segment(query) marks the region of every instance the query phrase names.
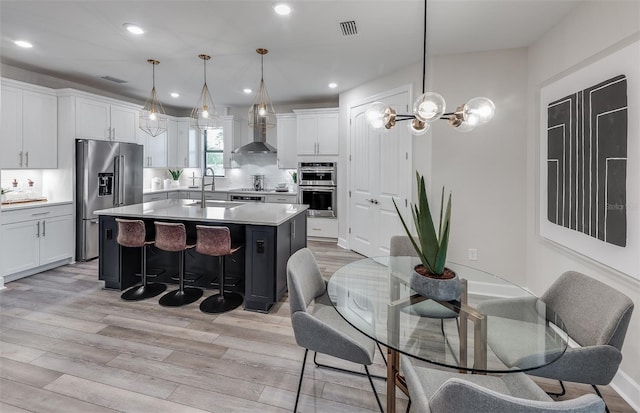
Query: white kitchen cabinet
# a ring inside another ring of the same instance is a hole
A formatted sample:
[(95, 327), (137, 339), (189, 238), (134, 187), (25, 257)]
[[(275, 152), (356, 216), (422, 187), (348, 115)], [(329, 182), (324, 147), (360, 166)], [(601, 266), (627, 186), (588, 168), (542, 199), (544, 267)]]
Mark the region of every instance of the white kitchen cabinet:
[(337, 108), (331, 108), (329, 109), (295, 110), (297, 117), (297, 151), (298, 155), (338, 155), (339, 151), (339, 113)]
[(144, 140), (144, 167), (161, 168), (167, 167), (167, 131), (154, 137), (145, 133)]
[(58, 146), (57, 127), (57, 97), (53, 91), (48, 89), (3, 79), (2, 84), (0, 109), (1, 113), (1, 119), (0, 138), (2, 142), (2, 149), (0, 153), (0, 162), (3, 168), (8, 169), (27, 168), (34, 169), (57, 168), (57, 150)]
[(190, 122), (189, 118), (180, 118), (176, 119), (170, 119), (167, 140), (168, 153), (167, 156), (168, 159), (167, 164), (169, 167), (180, 168), (188, 167), (193, 168), (199, 167), (199, 156), (201, 144), (198, 131), (190, 128)]
[(167, 198), (170, 199), (186, 199), (189, 197), (188, 192), (184, 191), (172, 191), (167, 193)]
[(14, 279), (33, 274), (57, 265), (62, 265), (72, 260), (74, 253), (74, 223), (72, 214), (73, 210), (72, 204), (58, 206), (31, 208), (14, 211), (3, 211), (0, 229), (2, 233), (2, 247), (0, 251), (2, 266), (2, 273), (5, 278)]
[(297, 124), (296, 115), (293, 113), (287, 113), (283, 114), (277, 114), (277, 124), (276, 128), (277, 132), (277, 164), (280, 169), (296, 169), (298, 165), (297, 154), (297, 144), (296, 140), (297, 128)]
[[(224, 200), (226, 201), (228, 196), (227, 192), (223, 192), (215, 191), (214, 192), (206, 190), (205, 193), (205, 199), (208, 200)], [(191, 199), (200, 200), (201, 198), (201, 192), (199, 191), (190, 191), (189, 194), (189, 198)]]
[(297, 204), (297, 194), (293, 193), (279, 193), (275, 194), (266, 194), (266, 203), (280, 203)]
[(168, 199), (168, 195), (167, 192), (161, 192), (157, 193), (143, 194), (143, 202), (149, 202)]
[(87, 97), (76, 97), (76, 136), (83, 138), (138, 143), (137, 135), (138, 111), (134, 108), (116, 104), (110, 101)]
[(338, 220), (331, 218), (319, 218), (307, 217), (307, 237), (330, 238), (338, 238)]
[(223, 168), (234, 168), (239, 166), (237, 162), (234, 160), (232, 151), (236, 148), (242, 145), (241, 138), (241, 123), (239, 119), (231, 115), (225, 115), (220, 117), (222, 123), (224, 144), (223, 159)]

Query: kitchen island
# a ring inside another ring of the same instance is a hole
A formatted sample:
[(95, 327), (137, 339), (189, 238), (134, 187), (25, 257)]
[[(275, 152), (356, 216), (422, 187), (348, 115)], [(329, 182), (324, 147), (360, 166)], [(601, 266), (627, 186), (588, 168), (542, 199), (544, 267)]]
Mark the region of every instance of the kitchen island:
[[(99, 217), (99, 279), (105, 281), (105, 288), (123, 290), (139, 282), (141, 249), (121, 247), (117, 242), (117, 218), (144, 220), (148, 235), (154, 236), (155, 230), (154, 221), (185, 223), (188, 240), (196, 240), (196, 225), (220, 225), (229, 227), (233, 244), (243, 244), (244, 248), (233, 255), (225, 257), (226, 276), (235, 278), (237, 286), (244, 295), (244, 309), (266, 312), (286, 293), (286, 264), (289, 256), (299, 249), (306, 246), (306, 205), (266, 203), (245, 203), (222, 201), (206, 201), (206, 208), (201, 208), (200, 201), (188, 199), (169, 199), (101, 210), (95, 212)], [(218, 279), (217, 257), (204, 256), (189, 249), (185, 260), (186, 266), (185, 284), (212, 289), (211, 283)], [(177, 254), (160, 250), (152, 246), (147, 255), (149, 273), (155, 269), (164, 270), (154, 281), (169, 283), (177, 282), (178, 264)]]

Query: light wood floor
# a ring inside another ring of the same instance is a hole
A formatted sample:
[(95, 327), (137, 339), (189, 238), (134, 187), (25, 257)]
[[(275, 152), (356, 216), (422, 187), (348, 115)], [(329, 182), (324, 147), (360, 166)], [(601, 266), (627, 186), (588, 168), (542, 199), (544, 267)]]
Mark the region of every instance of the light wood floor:
[[(122, 302), (119, 292), (103, 290), (103, 283), (97, 280), (97, 261), (62, 267), (10, 283), (0, 294), (0, 413), (23, 412), (97, 412), (287, 412), (293, 408), (303, 352), (295, 343), (290, 323), (288, 301), (281, 301), (268, 315), (248, 312), (239, 309), (217, 316), (200, 313), (197, 303), (181, 308), (159, 307), (157, 298), (139, 302)], [(303, 412), (369, 412), (378, 410), (367, 379), (314, 367), (309, 359), (305, 374), (299, 410)], [(361, 257), (329, 243), (310, 242), (325, 276), (330, 276), (338, 267)], [(634, 412), (631, 408), (607, 386), (603, 390), (611, 412)], [(568, 397), (591, 391), (583, 386), (570, 386)], [(379, 356), (372, 372), (384, 375), (384, 365)], [(384, 397), (384, 381), (374, 380), (380, 394)], [(401, 412), (406, 405), (406, 398), (399, 396), (398, 405)]]

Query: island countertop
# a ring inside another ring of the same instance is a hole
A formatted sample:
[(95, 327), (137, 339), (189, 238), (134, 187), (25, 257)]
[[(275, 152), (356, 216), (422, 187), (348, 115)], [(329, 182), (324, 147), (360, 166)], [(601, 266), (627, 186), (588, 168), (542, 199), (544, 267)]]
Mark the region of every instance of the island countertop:
[(188, 199), (168, 199), (94, 211), (96, 215), (160, 219), (166, 219), (190, 221), (207, 221), (251, 225), (277, 226), (297, 215), (303, 213), (308, 209), (308, 205), (252, 202), (245, 203), (224, 201), (206, 201), (207, 207), (201, 208), (198, 200)]

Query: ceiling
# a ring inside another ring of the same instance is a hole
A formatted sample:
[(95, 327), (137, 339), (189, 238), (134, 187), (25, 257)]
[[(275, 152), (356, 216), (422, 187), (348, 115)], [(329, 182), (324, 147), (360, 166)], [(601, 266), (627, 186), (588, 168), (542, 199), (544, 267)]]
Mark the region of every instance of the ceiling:
[[(180, 0), (131, 1), (107, 0), (58, 1), (2, 0), (0, 4), (1, 60), (3, 64), (67, 80), (143, 102), (151, 90), (152, 66), (145, 61), (151, 57), (162, 62), (156, 68), (156, 88), (165, 107), (177, 111), (194, 107), (203, 84), (203, 63), (197, 56), (203, 53), (213, 56), (207, 64), (207, 83), (220, 112), (220, 106), (250, 106), (254, 96), (242, 93), (243, 88), (257, 89), (260, 75), (260, 58), (255, 48), (268, 48), (269, 52), (264, 59), (264, 79), (274, 104), (336, 100), (339, 93), (408, 65), (422, 61), (423, 0), (295, 0), (287, 2), (294, 8), (290, 16), (280, 17), (273, 12), (271, 0), (196, 1)], [(580, 0), (467, 0), (430, 0), (428, 7), (428, 54), (460, 53), (527, 46), (560, 21), (578, 4)], [(355, 20), (358, 34), (344, 37), (338, 23)], [(123, 23), (134, 23), (145, 29), (145, 35), (135, 36), (124, 30)], [(30, 49), (18, 48), (12, 41), (20, 39), (28, 40), (35, 46)], [(104, 80), (104, 75), (124, 80), (123, 85)], [(182, 95), (175, 100), (168, 95), (175, 90)], [(339, 84), (336, 89), (328, 89), (330, 81)]]

